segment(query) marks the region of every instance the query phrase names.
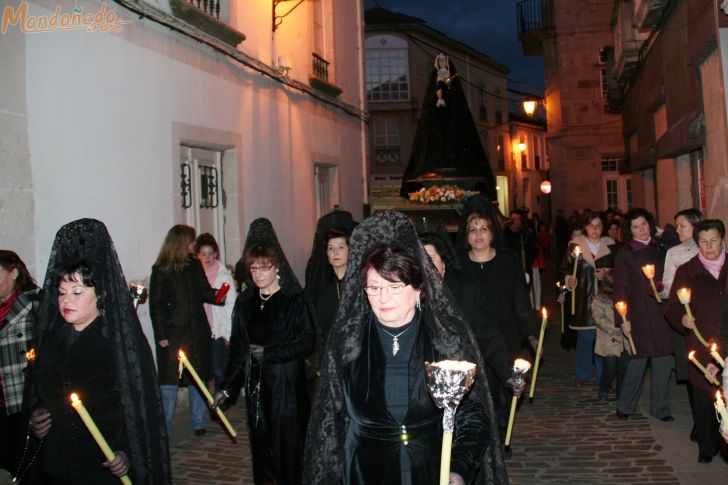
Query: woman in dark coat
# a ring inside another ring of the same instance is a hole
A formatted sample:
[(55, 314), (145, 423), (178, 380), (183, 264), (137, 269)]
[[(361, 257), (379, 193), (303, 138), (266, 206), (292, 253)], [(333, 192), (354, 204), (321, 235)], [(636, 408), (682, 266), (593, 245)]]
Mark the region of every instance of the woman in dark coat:
[[(168, 433), (172, 432), (179, 382), (178, 363), (178, 351), (183, 350), (191, 364), (205, 383), (212, 375), (210, 348), (211, 331), (204, 309), (204, 303), (215, 303), (215, 291), (209, 284), (201, 264), (194, 256), (195, 231), (191, 226), (175, 225), (168, 232), (151, 273), (149, 297), (150, 311), (155, 336), (159, 379), (165, 413), (165, 419)], [(204, 435), (207, 427), (207, 404), (193, 382), (188, 381), (185, 373), (185, 382), (189, 382), (188, 397), (192, 427), (196, 435)]]
[(426, 388), (424, 362), (444, 359), (467, 360), (477, 364), (478, 372), (474, 386), (456, 411), (450, 483), (506, 483), (507, 479), (484, 366), (473, 335), (418, 240), (412, 223), (404, 214), (384, 211), (361, 223), (352, 233), (348, 266), (339, 312), (324, 352), (321, 378), (317, 389), (306, 445), (303, 484), (438, 484), (442, 431), (442, 412), (436, 408)]
[(298, 485), (301, 481), (303, 449), (310, 406), (307, 392), (304, 360), (313, 351), (315, 344), (315, 332), (312, 325), (305, 296), (286, 259), (270, 222), (263, 218), (253, 221), (247, 237), (243, 259), (246, 269), (246, 290), (238, 296), (234, 309), (230, 356), (224, 379), (216, 398), (217, 403), (223, 402), (227, 397), (237, 395), (244, 383), (250, 441), (253, 458), (253, 476), (255, 484)]
[(643, 209), (632, 209), (624, 216), (622, 232), (626, 242), (617, 254), (615, 262), (613, 302), (622, 301), (626, 302), (628, 307), (627, 324), (623, 324), (620, 316), (616, 315), (615, 321), (620, 325), (625, 335), (631, 333), (637, 353), (631, 357), (618, 400), (617, 413), (618, 419), (626, 419), (636, 411), (643, 384), (647, 364), (650, 360), (651, 370), (650, 415), (663, 421), (672, 421), (668, 392), (669, 375), (672, 369), (672, 355), (674, 347), (672, 330), (664, 317), (660, 304), (656, 301), (648, 279), (643, 275), (642, 266), (652, 263), (655, 267), (655, 280), (660, 281), (662, 274), (665, 254), (666, 250), (659, 240), (654, 237), (655, 231), (654, 219), (651, 213)]
[[(700, 343), (692, 329), (697, 327), (707, 342), (714, 342), (718, 340), (720, 328), (720, 312), (728, 267), (725, 263), (726, 255), (724, 246), (725, 228), (722, 222), (714, 219), (700, 222), (694, 228), (694, 238), (698, 244), (699, 254), (677, 269), (670, 292), (665, 314), (672, 326), (679, 332), (684, 335), (687, 351), (695, 350), (695, 358), (716, 375), (720, 371), (706, 347)], [(709, 463), (719, 450), (720, 440), (717, 421), (713, 404), (717, 387), (712, 385), (694, 365), (689, 364), (689, 378), (693, 388), (695, 429), (699, 451), (698, 462)], [(694, 318), (690, 318), (678, 298), (677, 291), (682, 288), (691, 289), (691, 298), (690, 307)], [(687, 360), (687, 355), (676, 355), (676, 359)]]
[[(50, 255), (38, 320), (37, 358), (30, 364), (32, 427), (36, 437), (43, 440), (40, 459), (46, 477), (38, 483), (86, 485), (118, 484), (120, 476), (127, 474), (134, 484), (162, 485), (171, 483), (167, 437), (152, 354), (133, 305), (131, 295), (112, 242), (104, 224), (92, 219), (82, 219), (63, 226), (58, 232)], [(115, 458), (108, 462), (69, 403), (70, 392), (76, 392), (115, 453)]]

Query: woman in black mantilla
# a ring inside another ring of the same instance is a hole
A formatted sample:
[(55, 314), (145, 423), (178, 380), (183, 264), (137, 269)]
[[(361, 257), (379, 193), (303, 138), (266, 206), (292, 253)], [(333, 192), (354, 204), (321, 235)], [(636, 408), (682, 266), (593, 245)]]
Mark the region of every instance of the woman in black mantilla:
[[(134, 484), (171, 484), (167, 438), (152, 354), (133, 305), (132, 299), (112, 242), (104, 224), (92, 219), (82, 219), (63, 226), (57, 233), (50, 257), (44, 285), (38, 328), (37, 358), (30, 368), (32, 383), (32, 424), (35, 435), (44, 440), (41, 455), (46, 484), (85, 484), (118, 483), (118, 476), (128, 474)], [(116, 454), (115, 460), (107, 462), (76, 413), (72, 410), (68, 399), (71, 392), (77, 392)]]
[(424, 362), (444, 359), (467, 360), (478, 364), (478, 374), (473, 389), (458, 408), (451, 466), (451, 483), (507, 483), (507, 477), (496, 428), (493, 424), (493, 408), (482, 361), (473, 335), (418, 240), (413, 224), (404, 214), (386, 211), (365, 221), (352, 232), (348, 266), (336, 323), (332, 329), (324, 351), (320, 382), (316, 393), (307, 439), (303, 484), (434, 484), (438, 482), (442, 432), (442, 412), (434, 404), (426, 388)]
[(216, 396), (216, 402), (220, 405), (228, 396), (237, 395), (244, 383), (250, 441), (253, 458), (254, 484), (300, 485), (304, 442), (310, 407), (305, 378), (304, 359), (314, 350), (315, 334), (309, 315), (306, 298), (284, 254), (271, 224), (267, 219), (261, 218), (251, 222), (243, 256), (247, 289), (238, 296), (234, 309), (229, 361), (224, 379)]
[(306, 286), (305, 290), (310, 302), (314, 305), (317, 327), (319, 337), (318, 344), (320, 348), (325, 344), (326, 338), (335, 318), (348, 259), (349, 236), (355, 225), (351, 213), (344, 211), (336, 210), (321, 217), (318, 222), (312, 250), (306, 269)]

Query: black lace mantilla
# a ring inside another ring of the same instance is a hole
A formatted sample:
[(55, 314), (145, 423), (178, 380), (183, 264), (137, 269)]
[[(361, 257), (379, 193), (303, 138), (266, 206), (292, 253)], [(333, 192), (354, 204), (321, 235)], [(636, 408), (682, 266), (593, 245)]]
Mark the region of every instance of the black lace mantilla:
[[(350, 237), (349, 258), (336, 320), (327, 341), (322, 362), (320, 383), (317, 389), (307, 438), (304, 474), (304, 484), (340, 484), (344, 444), (348, 424), (339, 372), (343, 365), (354, 360), (361, 351), (362, 335), (371, 312), (359, 280), (359, 269), (364, 255), (374, 247), (385, 244), (398, 245), (410, 250), (418, 259), (423, 269), (424, 283), (423, 293), (428, 301), (423, 307), (423, 324), (430, 327), (434, 347), (445, 358), (457, 360), (467, 359), (477, 363), (478, 370), (471, 396), (483, 404), (487, 414), (496, 419), (482, 359), (472, 331), (466, 324), (452, 296), (420, 243), (413, 222), (402, 213), (388, 211), (376, 214), (358, 225)], [(498, 433), (498, 427), (493, 423), (490, 427), (489, 446), (483, 458), (476, 484), (493, 484), (508, 483)]]
[[(101, 331), (114, 345), (114, 356), (118, 379), (117, 385), (121, 398), (125, 421), (118, 424), (126, 427), (126, 434), (129, 438), (130, 477), (135, 484), (147, 484), (154, 485), (171, 483), (167, 438), (155, 367), (150, 348), (133, 305), (131, 294), (111, 238), (104, 224), (95, 219), (81, 219), (65, 225), (57, 232), (52, 248), (44, 283), (38, 329), (38, 348), (42, 349), (44, 339), (55, 328), (68, 325), (59, 314), (57, 276), (60, 269), (81, 260), (85, 261), (92, 269), (96, 278), (96, 291), (100, 298), (100, 306), (104, 316)], [(44, 356), (39, 351), (38, 360)]]

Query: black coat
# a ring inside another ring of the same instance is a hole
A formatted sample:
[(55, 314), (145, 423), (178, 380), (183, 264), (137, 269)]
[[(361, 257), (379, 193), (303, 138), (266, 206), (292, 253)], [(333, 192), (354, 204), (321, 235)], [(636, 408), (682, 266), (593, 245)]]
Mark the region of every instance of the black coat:
[[(300, 484), (304, 444), (310, 407), (303, 361), (313, 350), (315, 343), (315, 332), (312, 326), (305, 295), (301, 292), (287, 295), (280, 291), (274, 294), (265, 303), (262, 310), (258, 289), (252, 288), (240, 295), (236, 301), (234, 312), (229, 361), (221, 387), (230, 395), (237, 395), (246, 381), (246, 398), (255, 483), (275, 482), (279, 485), (295, 485)], [(264, 349), (262, 364), (251, 364), (249, 349), (251, 344), (262, 345)]]
[[(150, 312), (155, 336), (159, 383), (163, 385), (175, 385), (179, 383), (178, 366), (178, 351), (183, 348), (189, 361), (203, 380), (211, 377), (211, 367), (210, 346), (211, 330), (205, 313), (203, 303), (214, 303), (215, 292), (210, 286), (200, 262), (191, 258), (181, 271), (161, 271), (157, 265), (153, 266), (151, 275), (149, 297)], [(160, 347), (159, 342), (166, 339), (170, 344), (164, 348)]]
[(506, 341), (498, 321), (489, 317), (486, 303), (489, 298), (478, 281), (466, 274), (450, 268), (446, 271), (444, 279), (447, 286), (453, 294), (464, 316), (474, 333), (484, 360), (492, 372), (498, 379), (503, 386), (511, 376), (511, 369)]
[[(624, 301), (628, 304), (628, 313), (627, 318), (631, 325), (633, 339), (638, 358), (666, 356), (672, 354), (674, 350), (674, 342), (673, 331), (664, 316), (661, 306), (654, 297), (650, 296), (650, 282), (644, 275), (641, 268), (646, 264), (654, 264), (656, 268), (655, 281), (661, 280), (666, 249), (653, 239), (648, 247), (635, 250), (636, 243), (628, 243), (620, 248), (616, 257), (614, 275), (614, 289), (612, 297), (613, 302)], [(623, 319), (615, 311), (615, 322), (619, 327)]]
[[(400, 426), (389, 413), (385, 396), (385, 380), (386, 360), (372, 319), (362, 341), (362, 351), (358, 357), (341, 369), (343, 389), (349, 423), (344, 452), (342, 483), (349, 485), (358, 484), (398, 484), (400, 479), (400, 454), (403, 446), (409, 457), (413, 485), (438, 484), (442, 435), (442, 412), (434, 405), (426, 387), (424, 362), (438, 362), (441, 357), (433, 346), (431, 337), (426, 325), (422, 325), (415, 341), (409, 367), (409, 402), (406, 416), (402, 425), (406, 427), (407, 442), (404, 446)], [(486, 448), (489, 420), (482, 406), (466, 397), (457, 409), (451, 466), (451, 471), (460, 474), (468, 484), (472, 481), (477, 470), (473, 464), (479, 463)]]
[(482, 319), (490, 319), (490, 325), (499, 325), (506, 342), (509, 354), (509, 361), (512, 362), (520, 351), (523, 340), (534, 333), (536, 325), (536, 316), (532, 309), (528, 293), (528, 289), (518, 255), (508, 250), (498, 249), (494, 258), (488, 262), (482, 263), (473, 262), (465, 254), (463, 258), (465, 272), (473, 277), (479, 282), (484, 293), (478, 297), (483, 304), (481, 312)]
[(38, 364), (34, 374), (39, 407), (45, 407), (51, 414), (52, 423), (41, 452), (43, 469), (49, 475), (69, 479), (91, 479), (100, 483), (118, 483), (118, 479), (100, 464), (106, 460), (78, 415), (69, 404), (69, 396), (73, 391), (77, 394), (113, 451), (128, 451), (126, 431), (123, 418), (120, 393), (117, 387), (113, 348), (111, 342), (104, 337), (99, 328), (100, 319), (96, 319), (81, 332), (76, 332), (73, 338), (71, 325), (57, 327), (38, 350)]

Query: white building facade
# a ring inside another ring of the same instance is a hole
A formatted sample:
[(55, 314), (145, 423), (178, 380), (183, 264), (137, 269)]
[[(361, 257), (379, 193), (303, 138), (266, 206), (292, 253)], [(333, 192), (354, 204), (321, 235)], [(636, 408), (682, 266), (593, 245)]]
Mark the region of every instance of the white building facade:
[[(5, 3), (0, 34), (0, 169), (0, 247), (18, 252), (41, 282), (55, 233), (62, 224), (85, 216), (99, 219), (108, 226), (128, 280), (145, 281), (167, 230), (176, 223), (192, 224), (200, 232), (211, 232), (221, 244), (221, 259), (232, 265), (239, 258), (249, 223), (257, 217), (269, 217), (296, 272), (302, 276), (318, 217), (337, 206), (361, 217), (366, 191), (366, 122), (362, 68), (363, 16), (360, 0), (314, 0), (306, 2), (211, 2), (206, 13), (186, 0), (40, 1)], [(146, 307), (139, 310), (144, 321)]]

